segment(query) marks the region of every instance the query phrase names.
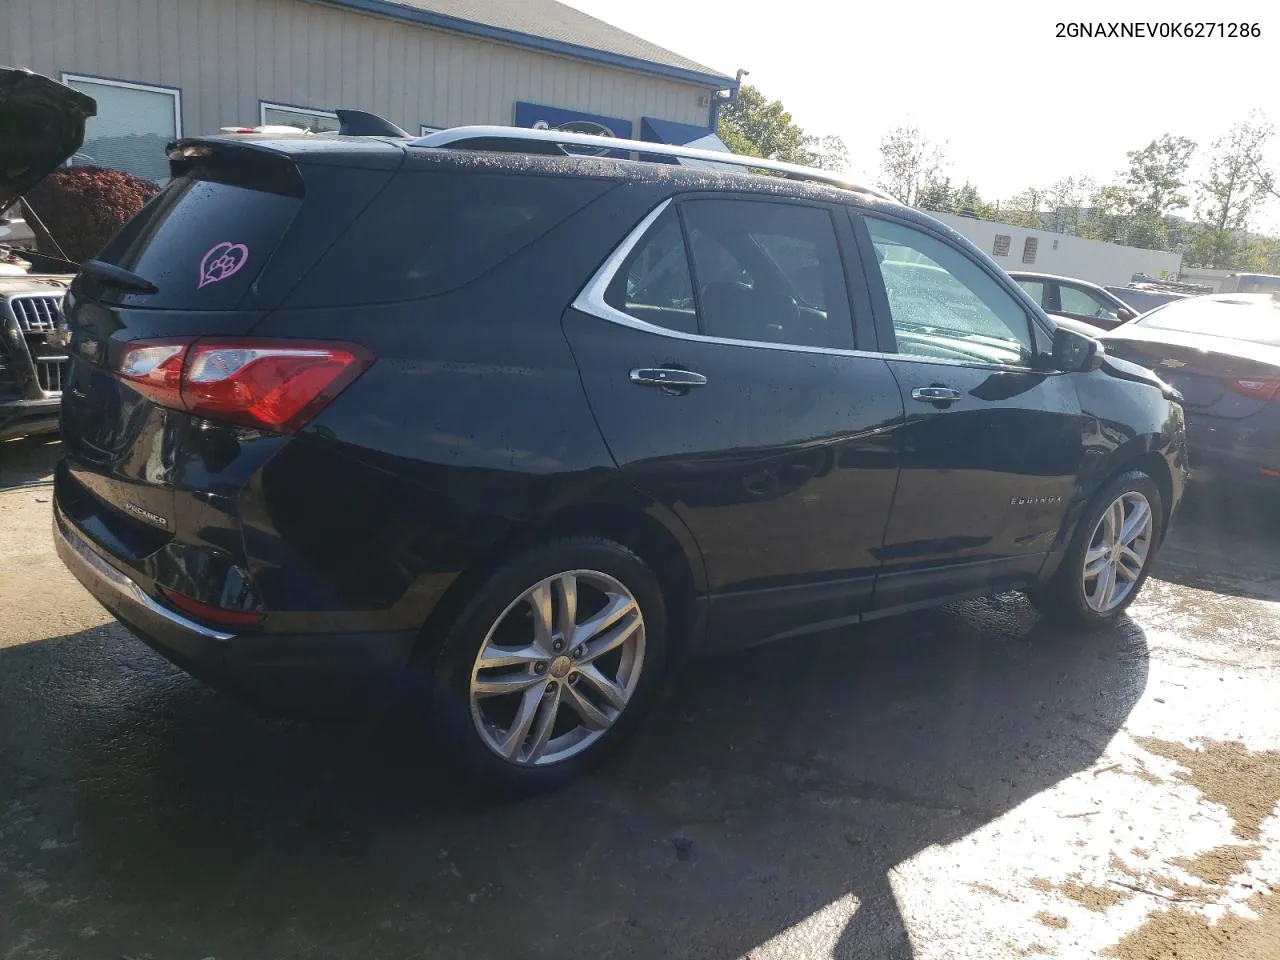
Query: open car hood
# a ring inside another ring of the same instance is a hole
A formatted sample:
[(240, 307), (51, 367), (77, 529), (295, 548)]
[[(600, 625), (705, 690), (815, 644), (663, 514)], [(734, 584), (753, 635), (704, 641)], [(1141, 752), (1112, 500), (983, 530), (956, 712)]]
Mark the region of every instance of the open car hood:
[(86, 119), (96, 114), (96, 102), (93, 98), (44, 76), (22, 69), (0, 66), (0, 210), (4, 210), (76, 151), (84, 140)]

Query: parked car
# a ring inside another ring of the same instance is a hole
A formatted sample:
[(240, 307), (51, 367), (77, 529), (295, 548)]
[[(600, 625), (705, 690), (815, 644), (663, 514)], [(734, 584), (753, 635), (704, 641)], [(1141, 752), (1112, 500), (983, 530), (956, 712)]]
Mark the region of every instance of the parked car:
[(15, 203), (6, 208), (0, 208), (0, 247), (14, 252), (35, 247), (34, 233), (25, 221), (24, 212), (20, 203)]
[[(181, 140), (171, 148), (173, 182), (80, 273), (69, 295), (73, 362), (63, 408), (66, 457), (55, 474), (55, 533), (62, 560), (113, 614), (164, 655), (210, 681), (278, 704), (292, 693), (401, 690), (431, 705), (451, 744), (476, 772), (506, 786), (542, 785), (572, 774), (612, 751), (651, 707), (663, 674), (689, 655), (778, 640), (990, 591), (1025, 588), (1051, 614), (1087, 625), (1115, 619), (1137, 595), (1180, 498), (1186, 470), (1181, 409), (1165, 383), (1051, 322), (983, 252), (937, 221), (830, 173), (719, 153), (709, 157), (744, 168), (733, 175), (567, 152), (601, 141), (574, 133), (486, 127), (445, 130), (422, 138), (216, 137)], [(643, 153), (653, 146), (610, 138), (609, 149)], [(663, 146), (663, 154), (705, 160), (703, 151)], [(921, 263), (928, 282), (887, 264)], [(761, 166), (791, 179), (750, 175)]]
[(1280, 487), (1280, 296), (1264, 294), (1222, 294), (1190, 298), (1162, 306), (1106, 336), (1106, 351), (1151, 368), (1181, 392), (1186, 413), (1193, 478), (1231, 486), (1248, 485), (1274, 490)]
[(1280, 276), (1254, 273), (1233, 273), (1226, 277), (1217, 292), (1222, 293), (1271, 293), (1280, 292)]
[(0, 146), (0, 211), (8, 211), (0, 224), (0, 440), (58, 431), (62, 387), (67, 357), (61, 307), (73, 267), (26, 249), (34, 245), (32, 233), (21, 217), (21, 195), (67, 158), (83, 141), (84, 119), (97, 109), (94, 100), (44, 76), (10, 68), (0, 68), (0, 128), (5, 134)]
[[(1141, 314), (1164, 304), (1186, 299), (1212, 291), (1206, 290), (1196, 293), (1175, 289), (1174, 285), (1163, 283), (1152, 283), (1132, 282), (1125, 287), (1108, 286), (1103, 289), (1116, 296)], [(1187, 285), (1177, 284), (1182, 287)]]
[(1136, 317), (1140, 312), (1103, 287), (1082, 280), (1026, 271), (1010, 271), (1009, 275), (1050, 315), (1085, 323), (1093, 328), (1105, 330), (1111, 329)]

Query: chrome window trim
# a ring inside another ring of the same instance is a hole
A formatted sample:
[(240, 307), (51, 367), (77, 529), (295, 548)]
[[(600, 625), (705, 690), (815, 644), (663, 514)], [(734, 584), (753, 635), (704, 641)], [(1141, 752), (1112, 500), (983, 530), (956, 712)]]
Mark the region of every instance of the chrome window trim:
[(619, 244), (583, 288), (571, 304), (572, 308), (587, 315), (639, 331), (671, 339), (689, 342), (741, 347), (796, 353), (893, 360), (1012, 372), (1041, 372), (1032, 367), (926, 357), (920, 355), (787, 344), (719, 337), (670, 329), (631, 316), (607, 303), (604, 295), (627, 258), (657, 220), (672, 205), (672, 198), (660, 202)]

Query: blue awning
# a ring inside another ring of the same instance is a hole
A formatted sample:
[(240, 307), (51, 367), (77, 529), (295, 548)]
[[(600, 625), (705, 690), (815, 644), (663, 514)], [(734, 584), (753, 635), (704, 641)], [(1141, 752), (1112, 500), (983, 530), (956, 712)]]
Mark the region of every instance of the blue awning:
[(648, 117), (641, 117), (641, 140), (678, 145), (690, 145), (695, 141), (710, 137), (720, 144), (719, 149), (728, 150), (710, 128), (698, 125), (688, 124)]
[[(688, 124), (649, 117), (641, 117), (641, 139), (650, 142), (670, 144), (724, 152), (731, 152), (710, 127)], [(738, 169), (731, 165), (724, 165), (686, 158), (680, 159), (666, 155), (656, 154), (652, 158), (666, 162), (688, 166), (721, 169), (732, 171)]]

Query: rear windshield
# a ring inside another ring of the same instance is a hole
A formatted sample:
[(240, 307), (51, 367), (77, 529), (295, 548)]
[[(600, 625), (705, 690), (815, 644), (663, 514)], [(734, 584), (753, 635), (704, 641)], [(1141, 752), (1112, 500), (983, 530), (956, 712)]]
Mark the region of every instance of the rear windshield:
[(1280, 299), (1257, 295), (1249, 297), (1190, 298), (1163, 305), (1141, 316), (1135, 323), (1142, 327), (1210, 335), (1269, 345), (1280, 345)]
[(463, 285), (484, 274), (606, 191), (611, 182), (578, 177), (496, 174), (451, 170), (431, 170), (400, 173), (310, 272), (288, 302), (290, 306), (318, 306), (403, 301), (436, 295)]
[(261, 271), (301, 205), (301, 180), (282, 176), (264, 177), (241, 171), (233, 175), (210, 169), (197, 169), (174, 180), (117, 233), (98, 258), (132, 271), (159, 288), (157, 293), (132, 300), (142, 307), (208, 309), (233, 309)]

